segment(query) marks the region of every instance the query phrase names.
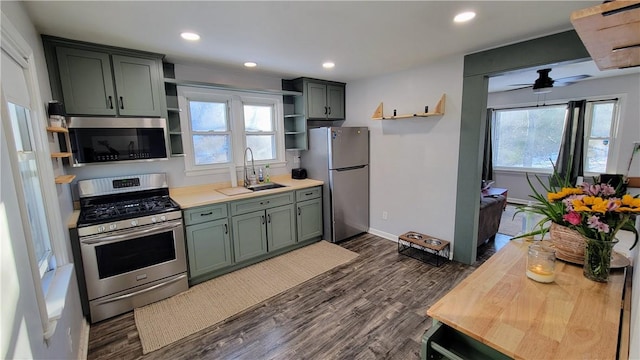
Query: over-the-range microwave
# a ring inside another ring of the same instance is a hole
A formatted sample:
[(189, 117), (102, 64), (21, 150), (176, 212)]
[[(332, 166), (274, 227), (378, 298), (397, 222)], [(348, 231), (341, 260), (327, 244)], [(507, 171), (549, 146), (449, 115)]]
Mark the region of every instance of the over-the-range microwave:
[(93, 164), (98, 164), (120, 162), (168, 160), (167, 147), (167, 121), (163, 118), (110, 118), (88, 117), (71, 117), (66, 119), (69, 132), (69, 140), (72, 154), (71, 163), (75, 167)]

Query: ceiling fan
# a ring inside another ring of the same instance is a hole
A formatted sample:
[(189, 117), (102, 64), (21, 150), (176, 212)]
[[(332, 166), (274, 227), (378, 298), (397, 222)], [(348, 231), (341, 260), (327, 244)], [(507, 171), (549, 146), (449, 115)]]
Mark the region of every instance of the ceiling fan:
[(534, 94), (542, 94), (551, 92), (552, 88), (555, 86), (567, 86), (573, 84), (577, 81), (587, 78), (591, 77), (591, 75), (584, 74), (561, 78), (553, 80), (549, 75), (549, 72), (551, 72), (551, 68), (536, 70), (539, 76), (533, 84), (512, 84), (509, 86), (521, 86), (517, 89), (532, 87)]

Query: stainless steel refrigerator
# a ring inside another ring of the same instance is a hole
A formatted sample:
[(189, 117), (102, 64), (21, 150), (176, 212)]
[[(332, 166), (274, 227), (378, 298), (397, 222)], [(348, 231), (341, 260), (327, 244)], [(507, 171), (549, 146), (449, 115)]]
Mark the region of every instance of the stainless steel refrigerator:
[(369, 131), (367, 127), (323, 127), (309, 129), (309, 150), (301, 152), (301, 167), (305, 168), (310, 178), (324, 181), (323, 192), (323, 205), (324, 239), (333, 242), (337, 242), (369, 230)]

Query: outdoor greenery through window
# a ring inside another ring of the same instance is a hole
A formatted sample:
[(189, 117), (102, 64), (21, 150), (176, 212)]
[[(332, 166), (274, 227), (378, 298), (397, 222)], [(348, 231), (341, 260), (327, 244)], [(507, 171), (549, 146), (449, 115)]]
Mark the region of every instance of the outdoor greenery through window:
[(494, 115), (493, 132), (493, 159), (495, 167), (526, 169), (541, 169), (552, 170), (550, 159), (555, 162), (558, 156), (563, 133), (566, 113), (566, 105), (551, 106), (511, 109), (496, 110)]

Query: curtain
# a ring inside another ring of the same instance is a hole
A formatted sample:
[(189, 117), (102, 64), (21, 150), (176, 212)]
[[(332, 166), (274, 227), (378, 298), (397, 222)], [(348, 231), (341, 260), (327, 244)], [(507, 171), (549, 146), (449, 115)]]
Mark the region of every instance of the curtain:
[(493, 179), (492, 147), (492, 126), (494, 111), (494, 109), (490, 108), (487, 109), (486, 120), (485, 138), (484, 145), (484, 152), (482, 172), (482, 180), (488, 181)]
[(586, 100), (578, 100), (576, 101), (569, 101), (566, 121), (559, 153), (556, 163), (556, 170), (561, 178), (569, 178), (572, 184), (575, 186), (578, 176), (583, 176), (584, 142), (584, 129), (586, 105)]

